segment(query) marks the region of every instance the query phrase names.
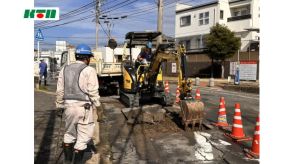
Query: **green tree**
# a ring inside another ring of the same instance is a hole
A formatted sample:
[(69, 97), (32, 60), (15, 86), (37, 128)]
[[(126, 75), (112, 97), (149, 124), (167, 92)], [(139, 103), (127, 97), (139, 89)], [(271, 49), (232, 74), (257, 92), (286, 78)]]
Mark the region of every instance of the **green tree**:
[(217, 23), (216, 25), (210, 28), (210, 32), (206, 37), (205, 41), (207, 50), (207, 53), (210, 58), (212, 62), (212, 78), (213, 76), (213, 65), (214, 61), (220, 61), (222, 66), (222, 72), (221, 77), (224, 78), (224, 63), (225, 59), (232, 57), (240, 48), (241, 44), (241, 41), (239, 37), (235, 37), (233, 32), (226, 26), (225, 25), (221, 25)]

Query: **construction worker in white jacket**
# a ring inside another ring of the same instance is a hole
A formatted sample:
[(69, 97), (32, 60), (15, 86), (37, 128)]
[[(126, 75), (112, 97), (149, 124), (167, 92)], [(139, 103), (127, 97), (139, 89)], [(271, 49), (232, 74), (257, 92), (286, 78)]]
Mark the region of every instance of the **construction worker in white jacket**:
[(66, 66), (61, 70), (58, 78), (57, 89), (56, 106), (63, 114), (65, 122), (65, 132), (63, 142), (64, 155), (65, 159), (64, 164), (73, 163), (77, 164), (82, 163), (83, 155), (88, 143), (91, 139), (93, 137), (95, 124), (93, 118), (93, 107), (100, 111), (102, 110), (99, 100), (100, 97), (98, 91), (99, 86), (97, 77), (95, 69), (89, 66), (90, 59), (93, 55), (90, 47), (84, 44), (82, 44), (77, 46), (75, 52), (76, 62)]

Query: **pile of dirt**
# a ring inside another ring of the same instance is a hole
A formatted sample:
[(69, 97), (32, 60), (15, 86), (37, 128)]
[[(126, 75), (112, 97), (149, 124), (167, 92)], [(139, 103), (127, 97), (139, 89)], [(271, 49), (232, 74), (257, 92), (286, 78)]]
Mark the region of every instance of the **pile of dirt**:
[(148, 137), (153, 138), (160, 134), (165, 133), (174, 133), (178, 132), (183, 131), (171, 118), (167, 117), (165, 117), (164, 121), (159, 122), (155, 124), (146, 124), (148, 123), (140, 124), (139, 126), (135, 126), (135, 131), (137, 130), (141, 130), (141, 127), (144, 131), (144, 135), (145, 133), (147, 138)]

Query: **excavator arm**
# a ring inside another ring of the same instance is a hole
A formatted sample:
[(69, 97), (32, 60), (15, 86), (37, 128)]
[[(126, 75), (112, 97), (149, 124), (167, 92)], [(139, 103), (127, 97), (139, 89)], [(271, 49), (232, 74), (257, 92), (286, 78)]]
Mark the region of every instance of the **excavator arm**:
[(182, 45), (178, 45), (176, 50), (168, 50), (169, 48), (173, 48), (175, 44), (162, 44), (160, 45), (159, 45), (156, 51), (153, 55), (151, 59), (151, 62), (147, 73), (148, 83), (152, 85), (156, 83), (156, 78), (158, 74), (162, 62), (167, 61), (173, 61), (176, 63), (178, 72), (178, 84), (180, 87), (182, 98), (187, 97), (191, 97), (191, 91), (192, 89), (190, 80), (188, 80), (187, 73), (187, 65), (186, 60), (185, 47)]
[(156, 52), (152, 58), (147, 75), (151, 84), (156, 82), (156, 78), (159, 69), (163, 61), (173, 61), (177, 64), (178, 76), (178, 83), (180, 91), (180, 103), (179, 103), (181, 111), (180, 114), (182, 118), (182, 124), (187, 128), (188, 124), (192, 124), (194, 128), (197, 122), (201, 129), (202, 122), (204, 115), (204, 106), (203, 102), (194, 99), (191, 94), (192, 90), (192, 81), (188, 80), (187, 71), (187, 64), (185, 51), (185, 47), (182, 45), (177, 45), (176, 51), (166, 50), (173, 45), (163, 45), (159, 46)]

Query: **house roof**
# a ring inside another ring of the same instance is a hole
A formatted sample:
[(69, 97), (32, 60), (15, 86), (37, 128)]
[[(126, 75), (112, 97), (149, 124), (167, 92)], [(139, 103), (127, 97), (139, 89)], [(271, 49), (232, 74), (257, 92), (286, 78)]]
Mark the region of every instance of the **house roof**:
[[(220, 0), (216, 0), (214, 1), (209, 2), (205, 3), (204, 3), (194, 6), (180, 10), (176, 11), (176, 13), (179, 13), (195, 9), (198, 9), (199, 8), (208, 6), (218, 4), (218, 1)], [(229, 0), (229, 4), (234, 3), (235, 3), (243, 1), (248, 1), (246, 0)]]
[(206, 3), (201, 4), (188, 8), (176, 11), (176, 14), (187, 11), (192, 10), (199, 8), (208, 6), (218, 4), (218, 0), (216, 1), (214, 1)]

